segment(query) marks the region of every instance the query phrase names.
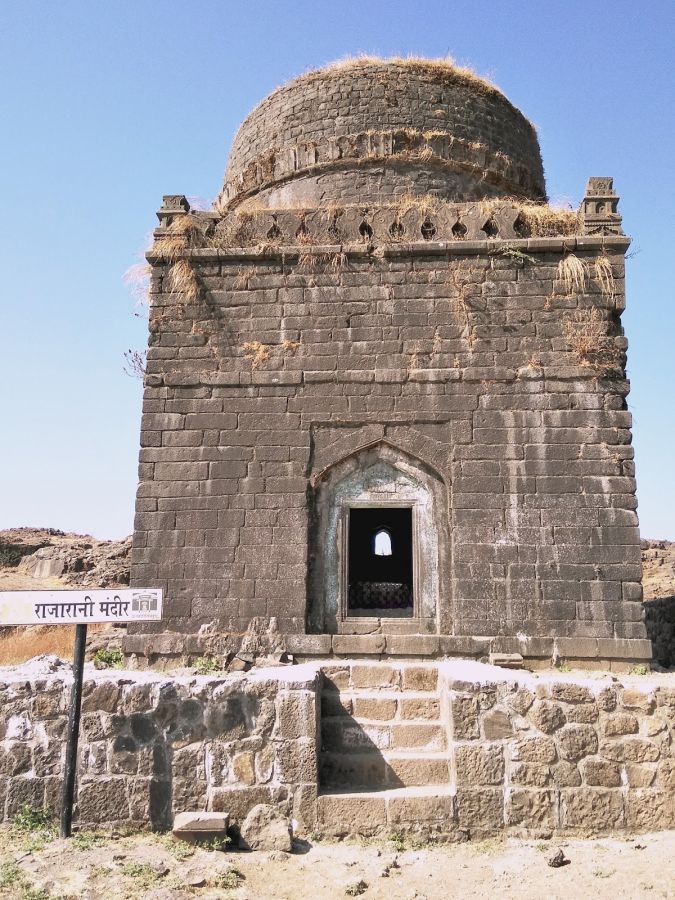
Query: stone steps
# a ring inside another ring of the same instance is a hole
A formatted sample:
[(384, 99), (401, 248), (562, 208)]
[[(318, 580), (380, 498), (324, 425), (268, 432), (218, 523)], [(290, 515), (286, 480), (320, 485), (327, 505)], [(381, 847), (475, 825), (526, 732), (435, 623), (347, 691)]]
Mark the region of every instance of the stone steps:
[(324, 789), (363, 790), (367, 788), (378, 790), (413, 786), (448, 785), (450, 776), (450, 755), (445, 752), (415, 752), (407, 751), (375, 753), (345, 753), (322, 751), (320, 758), (320, 781)]
[(382, 791), (431, 786), (446, 789), (450, 779), (447, 730), (442, 714), (438, 682), (438, 667), (434, 664), (418, 664), (354, 663), (342, 667), (337, 663), (324, 673), (321, 707), (321, 724), (320, 783), (324, 789), (348, 791)]
[(329, 790), (322, 791), (317, 798), (317, 824), (324, 832), (338, 835), (351, 833), (370, 834), (393, 832), (404, 826), (415, 830), (422, 822), (425, 827), (433, 826), (440, 833), (453, 833), (455, 829), (455, 796), (449, 786), (431, 785), (411, 787), (398, 787), (375, 791), (364, 791), (348, 792)]

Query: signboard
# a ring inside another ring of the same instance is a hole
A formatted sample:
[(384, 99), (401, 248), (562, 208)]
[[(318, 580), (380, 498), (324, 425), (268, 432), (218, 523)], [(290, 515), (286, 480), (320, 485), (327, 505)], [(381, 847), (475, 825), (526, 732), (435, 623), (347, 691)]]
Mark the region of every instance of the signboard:
[(113, 589), (36, 591), (12, 591), (0, 592), (0, 626), (21, 625), (47, 625), (145, 622), (160, 621), (162, 617), (162, 589), (138, 588), (134, 589)]

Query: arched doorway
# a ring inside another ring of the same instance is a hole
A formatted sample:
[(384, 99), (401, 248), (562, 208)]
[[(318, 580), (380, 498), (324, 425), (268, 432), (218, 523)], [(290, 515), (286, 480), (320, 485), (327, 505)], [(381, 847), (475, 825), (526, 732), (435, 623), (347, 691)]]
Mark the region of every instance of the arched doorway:
[(427, 465), (384, 441), (363, 449), (328, 468), (316, 479), (311, 534), (308, 624), (310, 632), (339, 633), (352, 621), (370, 619), (375, 627), (393, 619), (408, 619), (419, 624), (419, 631), (436, 631), (441, 573), (440, 559), (444, 552), (446, 511), (445, 487), (440, 477)]

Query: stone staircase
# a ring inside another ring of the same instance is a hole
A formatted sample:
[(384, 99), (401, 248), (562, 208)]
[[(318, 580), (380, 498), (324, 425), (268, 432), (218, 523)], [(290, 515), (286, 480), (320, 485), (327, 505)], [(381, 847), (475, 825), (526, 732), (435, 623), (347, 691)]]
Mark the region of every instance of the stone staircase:
[(363, 819), (372, 825), (376, 806), (378, 824), (402, 825), (419, 815), (428, 821), (429, 815), (441, 821), (452, 816), (451, 769), (447, 716), (442, 711), (438, 664), (359, 662), (354, 661), (343, 665), (336, 663), (324, 667), (321, 703), (321, 742), (319, 758), (320, 806), (337, 810), (348, 820)]

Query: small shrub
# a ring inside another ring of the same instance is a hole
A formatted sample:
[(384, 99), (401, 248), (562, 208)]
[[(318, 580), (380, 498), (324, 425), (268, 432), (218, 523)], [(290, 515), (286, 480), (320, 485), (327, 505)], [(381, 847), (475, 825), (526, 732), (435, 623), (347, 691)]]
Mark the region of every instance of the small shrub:
[(622, 353), (608, 333), (610, 323), (604, 319), (600, 310), (595, 307), (590, 309), (577, 309), (574, 314), (564, 317), (562, 321), (562, 332), (566, 342), (575, 356), (579, 365), (592, 367), (603, 373), (617, 372), (620, 368)]
[(152, 866), (148, 864), (135, 861), (131, 861), (121, 867), (121, 874), (138, 882), (143, 887), (148, 887), (158, 880), (158, 874)]
[(124, 656), (121, 650), (117, 649), (100, 648), (94, 655), (94, 660), (102, 665), (113, 668), (122, 669), (124, 662)]
[(366, 882), (362, 879), (349, 885), (345, 889), (345, 893), (350, 896), (358, 896), (362, 894), (367, 890), (368, 886)]
[(642, 676), (646, 676), (649, 672), (649, 667), (643, 664), (639, 664), (630, 667), (629, 674), (633, 675)]
[(405, 836), (401, 833), (392, 833), (388, 838), (389, 843), (392, 844), (393, 848), (399, 852), (403, 852), (406, 848)]
[(16, 814), (13, 820), (14, 827), (26, 834), (45, 831), (56, 832), (55, 822), (52, 814), (47, 808), (35, 808), (25, 803)]
[(568, 673), (572, 671), (572, 670), (568, 663), (564, 661), (560, 661), (556, 666), (557, 670), (562, 673)]
[(236, 890), (240, 885), (241, 881), (245, 880), (245, 876), (237, 868), (231, 868), (226, 872), (219, 874), (213, 881), (213, 886), (225, 890)]
[(198, 674), (210, 674), (221, 670), (221, 667), (218, 661), (214, 657), (206, 656), (196, 658), (194, 666)]

